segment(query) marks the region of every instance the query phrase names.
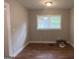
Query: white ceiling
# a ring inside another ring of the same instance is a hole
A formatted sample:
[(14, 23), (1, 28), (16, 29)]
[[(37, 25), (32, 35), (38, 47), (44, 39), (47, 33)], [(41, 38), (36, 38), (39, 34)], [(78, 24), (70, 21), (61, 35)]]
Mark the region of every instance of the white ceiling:
[(30, 9), (42, 9), (46, 8), (59, 9), (69, 9), (73, 7), (74, 5), (74, 0), (55, 0), (56, 5), (55, 6), (47, 7), (44, 5), (44, 2), (47, 1), (55, 1), (53, 0), (17, 0), (24, 5), (26, 7)]

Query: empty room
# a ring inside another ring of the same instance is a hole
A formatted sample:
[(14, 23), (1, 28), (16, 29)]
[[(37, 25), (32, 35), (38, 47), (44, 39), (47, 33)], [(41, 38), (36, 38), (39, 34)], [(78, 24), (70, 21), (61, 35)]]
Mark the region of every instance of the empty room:
[(13, 59), (74, 59), (74, 0), (4, 0), (4, 55), (5, 59), (10, 59), (8, 58)]

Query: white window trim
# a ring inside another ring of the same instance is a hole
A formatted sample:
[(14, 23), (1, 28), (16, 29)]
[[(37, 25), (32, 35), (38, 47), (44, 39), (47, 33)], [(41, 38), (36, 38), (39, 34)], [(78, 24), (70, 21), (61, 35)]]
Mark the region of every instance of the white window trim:
[[(50, 15), (37, 15), (36, 18), (37, 16), (36, 23), (36, 29), (39, 30), (62, 30), (62, 16), (63, 15), (59, 14), (52, 15), (54, 14)], [(55, 29), (56, 28), (52, 29), (49, 28), (45, 29), (38, 29), (37, 26), (37, 22), (38, 16), (61, 16), (61, 25), (60, 23), (61, 28)]]

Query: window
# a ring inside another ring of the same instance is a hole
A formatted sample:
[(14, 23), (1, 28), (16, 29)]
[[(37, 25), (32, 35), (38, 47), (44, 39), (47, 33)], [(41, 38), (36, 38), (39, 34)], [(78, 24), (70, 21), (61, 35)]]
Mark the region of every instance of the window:
[(59, 15), (47, 15), (43, 16), (37, 16), (37, 29), (61, 29), (61, 16)]

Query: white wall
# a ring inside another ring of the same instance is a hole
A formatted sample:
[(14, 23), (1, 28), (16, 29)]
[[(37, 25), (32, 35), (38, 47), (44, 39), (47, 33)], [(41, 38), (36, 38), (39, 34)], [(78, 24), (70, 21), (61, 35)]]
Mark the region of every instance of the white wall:
[[(69, 10), (30, 10), (29, 13), (29, 18), (30, 32), (30, 40), (28, 41), (40, 41), (44, 42), (48, 41), (52, 42), (57, 41), (55, 40), (59, 38), (63, 38), (68, 41), (69, 41), (70, 37), (69, 39), (69, 32), (70, 18), (70, 14)], [(61, 30), (37, 30), (37, 17), (36, 16), (38, 15), (62, 15), (62, 26), (61, 24), (62, 28)]]
[(70, 41), (73, 47), (74, 45), (74, 8), (71, 9), (70, 20)]
[(26, 8), (17, 1), (15, 0), (8, 0), (7, 2), (9, 3), (10, 7), (10, 12), (11, 20), (10, 18), (11, 24), (11, 37), (12, 51), (12, 55), (16, 54), (17, 52), (25, 46), (28, 36), (27, 37), (28, 33), (28, 13)]

